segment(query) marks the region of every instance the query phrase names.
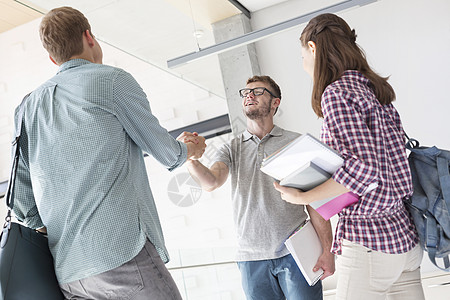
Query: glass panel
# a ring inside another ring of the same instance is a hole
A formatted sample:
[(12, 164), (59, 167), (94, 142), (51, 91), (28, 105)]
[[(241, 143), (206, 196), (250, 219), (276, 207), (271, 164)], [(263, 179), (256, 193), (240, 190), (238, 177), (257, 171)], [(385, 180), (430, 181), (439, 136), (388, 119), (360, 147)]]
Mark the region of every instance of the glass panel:
[(238, 269), (237, 264), (233, 262), (233, 263), (204, 266), (180, 269), (169, 269), (179, 289), (183, 299), (188, 300), (208, 300), (212, 299), (223, 300), (244, 300), (245, 296), (241, 284), (240, 273)]

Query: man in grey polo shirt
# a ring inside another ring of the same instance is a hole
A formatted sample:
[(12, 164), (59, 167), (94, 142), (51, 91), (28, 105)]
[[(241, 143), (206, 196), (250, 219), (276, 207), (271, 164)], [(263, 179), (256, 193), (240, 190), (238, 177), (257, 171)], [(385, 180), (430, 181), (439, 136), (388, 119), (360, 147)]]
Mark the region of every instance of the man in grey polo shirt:
[[(310, 287), (303, 277), (291, 255), (283, 243), (295, 229), (308, 218), (304, 206), (293, 205), (282, 200), (279, 192), (273, 188), (273, 178), (260, 171), (261, 163), (265, 156), (274, 152), (298, 136), (298, 133), (291, 132), (274, 125), (273, 119), (281, 100), (281, 92), (279, 86), (268, 76), (255, 76), (247, 80), (246, 88), (239, 91), (242, 98), (243, 110), (247, 118), (247, 130), (242, 134), (220, 148), (211, 167), (207, 168), (197, 160), (188, 160), (187, 165), (192, 177), (207, 191), (212, 191), (223, 185), (230, 172), (232, 187), (232, 201), (239, 246), (237, 256), (238, 265), (242, 275), (242, 284), (248, 299), (263, 300), (290, 299), (322, 299), (322, 288), (321, 281)], [(322, 280), (335, 272), (334, 257), (330, 252), (332, 240), (331, 225), (326, 221), (313, 209), (307, 206), (312, 222), (318, 233), (324, 250), (315, 267), (325, 270)], [(196, 134), (185, 133), (178, 138), (188, 140)], [(309, 246), (305, 240), (305, 247)]]

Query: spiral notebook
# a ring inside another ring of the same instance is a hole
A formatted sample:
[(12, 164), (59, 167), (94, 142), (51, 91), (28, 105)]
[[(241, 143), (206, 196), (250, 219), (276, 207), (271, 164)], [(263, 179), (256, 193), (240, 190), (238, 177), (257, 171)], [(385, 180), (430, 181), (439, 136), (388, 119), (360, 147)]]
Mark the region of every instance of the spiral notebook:
[(265, 158), (262, 163), (261, 171), (276, 179), (281, 181), (289, 176), (294, 177), (296, 172), (300, 171), (305, 167), (311, 171), (308, 164), (312, 163), (313, 168), (319, 168), (324, 174), (328, 173), (330, 177), (343, 163), (343, 158), (334, 150), (308, 133), (295, 139), (274, 153)]
[(289, 250), (295, 261), (309, 285), (312, 286), (318, 281), (319, 281), (324, 272), (321, 268), (314, 272), (313, 269), (323, 251), (322, 245), (313, 225), (309, 220), (304, 225), (299, 227), (297, 231), (292, 234), (285, 242), (286, 247)]

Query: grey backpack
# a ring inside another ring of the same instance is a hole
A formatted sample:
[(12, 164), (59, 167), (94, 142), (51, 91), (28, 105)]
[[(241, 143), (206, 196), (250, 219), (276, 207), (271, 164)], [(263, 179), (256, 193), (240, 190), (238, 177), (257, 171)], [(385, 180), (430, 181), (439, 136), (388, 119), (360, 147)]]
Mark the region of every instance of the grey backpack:
[[(418, 232), (422, 248), (427, 252), (430, 259), (439, 269), (446, 271), (450, 271), (450, 263), (449, 259), (450, 251), (450, 216), (449, 212), (450, 206), (450, 151), (439, 149), (435, 146), (431, 147), (426, 147), (420, 146), (417, 140), (408, 138), (406, 146), (411, 152), (408, 159), (411, 170), (414, 190), (412, 197), (406, 203), (411, 213)], [(437, 263), (436, 259), (442, 259), (442, 263)]]

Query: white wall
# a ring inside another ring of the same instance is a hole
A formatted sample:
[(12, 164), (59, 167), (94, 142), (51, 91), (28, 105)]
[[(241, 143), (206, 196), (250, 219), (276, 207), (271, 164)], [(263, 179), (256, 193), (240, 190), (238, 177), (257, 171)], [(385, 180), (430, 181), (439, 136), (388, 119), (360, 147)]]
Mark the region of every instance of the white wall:
[[(390, 76), (390, 82), (397, 94), (397, 99), (394, 103), (402, 118), (404, 127), (409, 136), (417, 139), (424, 145), (433, 145), (450, 150), (450, 103), (447, 89), (450, 85), (450, 19), (450, 0), (380, 0), (374, 3), (358, 8), (351, 9), (339, 14), (357, 32), (357, 42), (365, 51), (370, 64), (381, 76)], [(309, 132), (315, 135), (319, 134), (321, 123), (312, 110), (310, 103), (312, 80), (302, 67), (300, 36), (305, 24), (298, 27), (257, 42), (257, 53), (262, 73), (272, 76), (280, 85), (283, 95), (280, 113), (275, 122), (284, 127), (298, 132)], [(256, 12), (252, 17), (253, 31), (318, 9), (324, 4), (322, 0), (293, 0)], [(425, 256), (422, 265), (422, 272), (429, 272), (437, 270)]]
[[(435, 145), (450, 149), (450, 103), (447, 89), (450, 85), (450, 77), (448, 73), (450, 66), (450, 0), (381, 0), (362, 7), (349, 10), (340, 14), (358, 34), (357, 43), (362, 46), (366, 53), (370, 64), (382, 76), (390, 76), (390, 82), (396, 91), (397, 97), (395, 104), (401, 114), (405, 129), (409, 135), (418, 139), (424, 145)], [(310, 99), (312, 84), (310, 77), (303, 71), (299, 38), (304, 25), (257, 42), (257, 52), (262, 72), (271, 76), (280, 84), (283, 94), (281, 113), (275, 121), (284, 127), (301, 132), (319, 133), (321, 121), (317, 119), (310, 105)], [(276, 6), (256, 12), (252, 18), (253, 31), (318, 9), (321, 1), (312, 0), (291, 0)]]

